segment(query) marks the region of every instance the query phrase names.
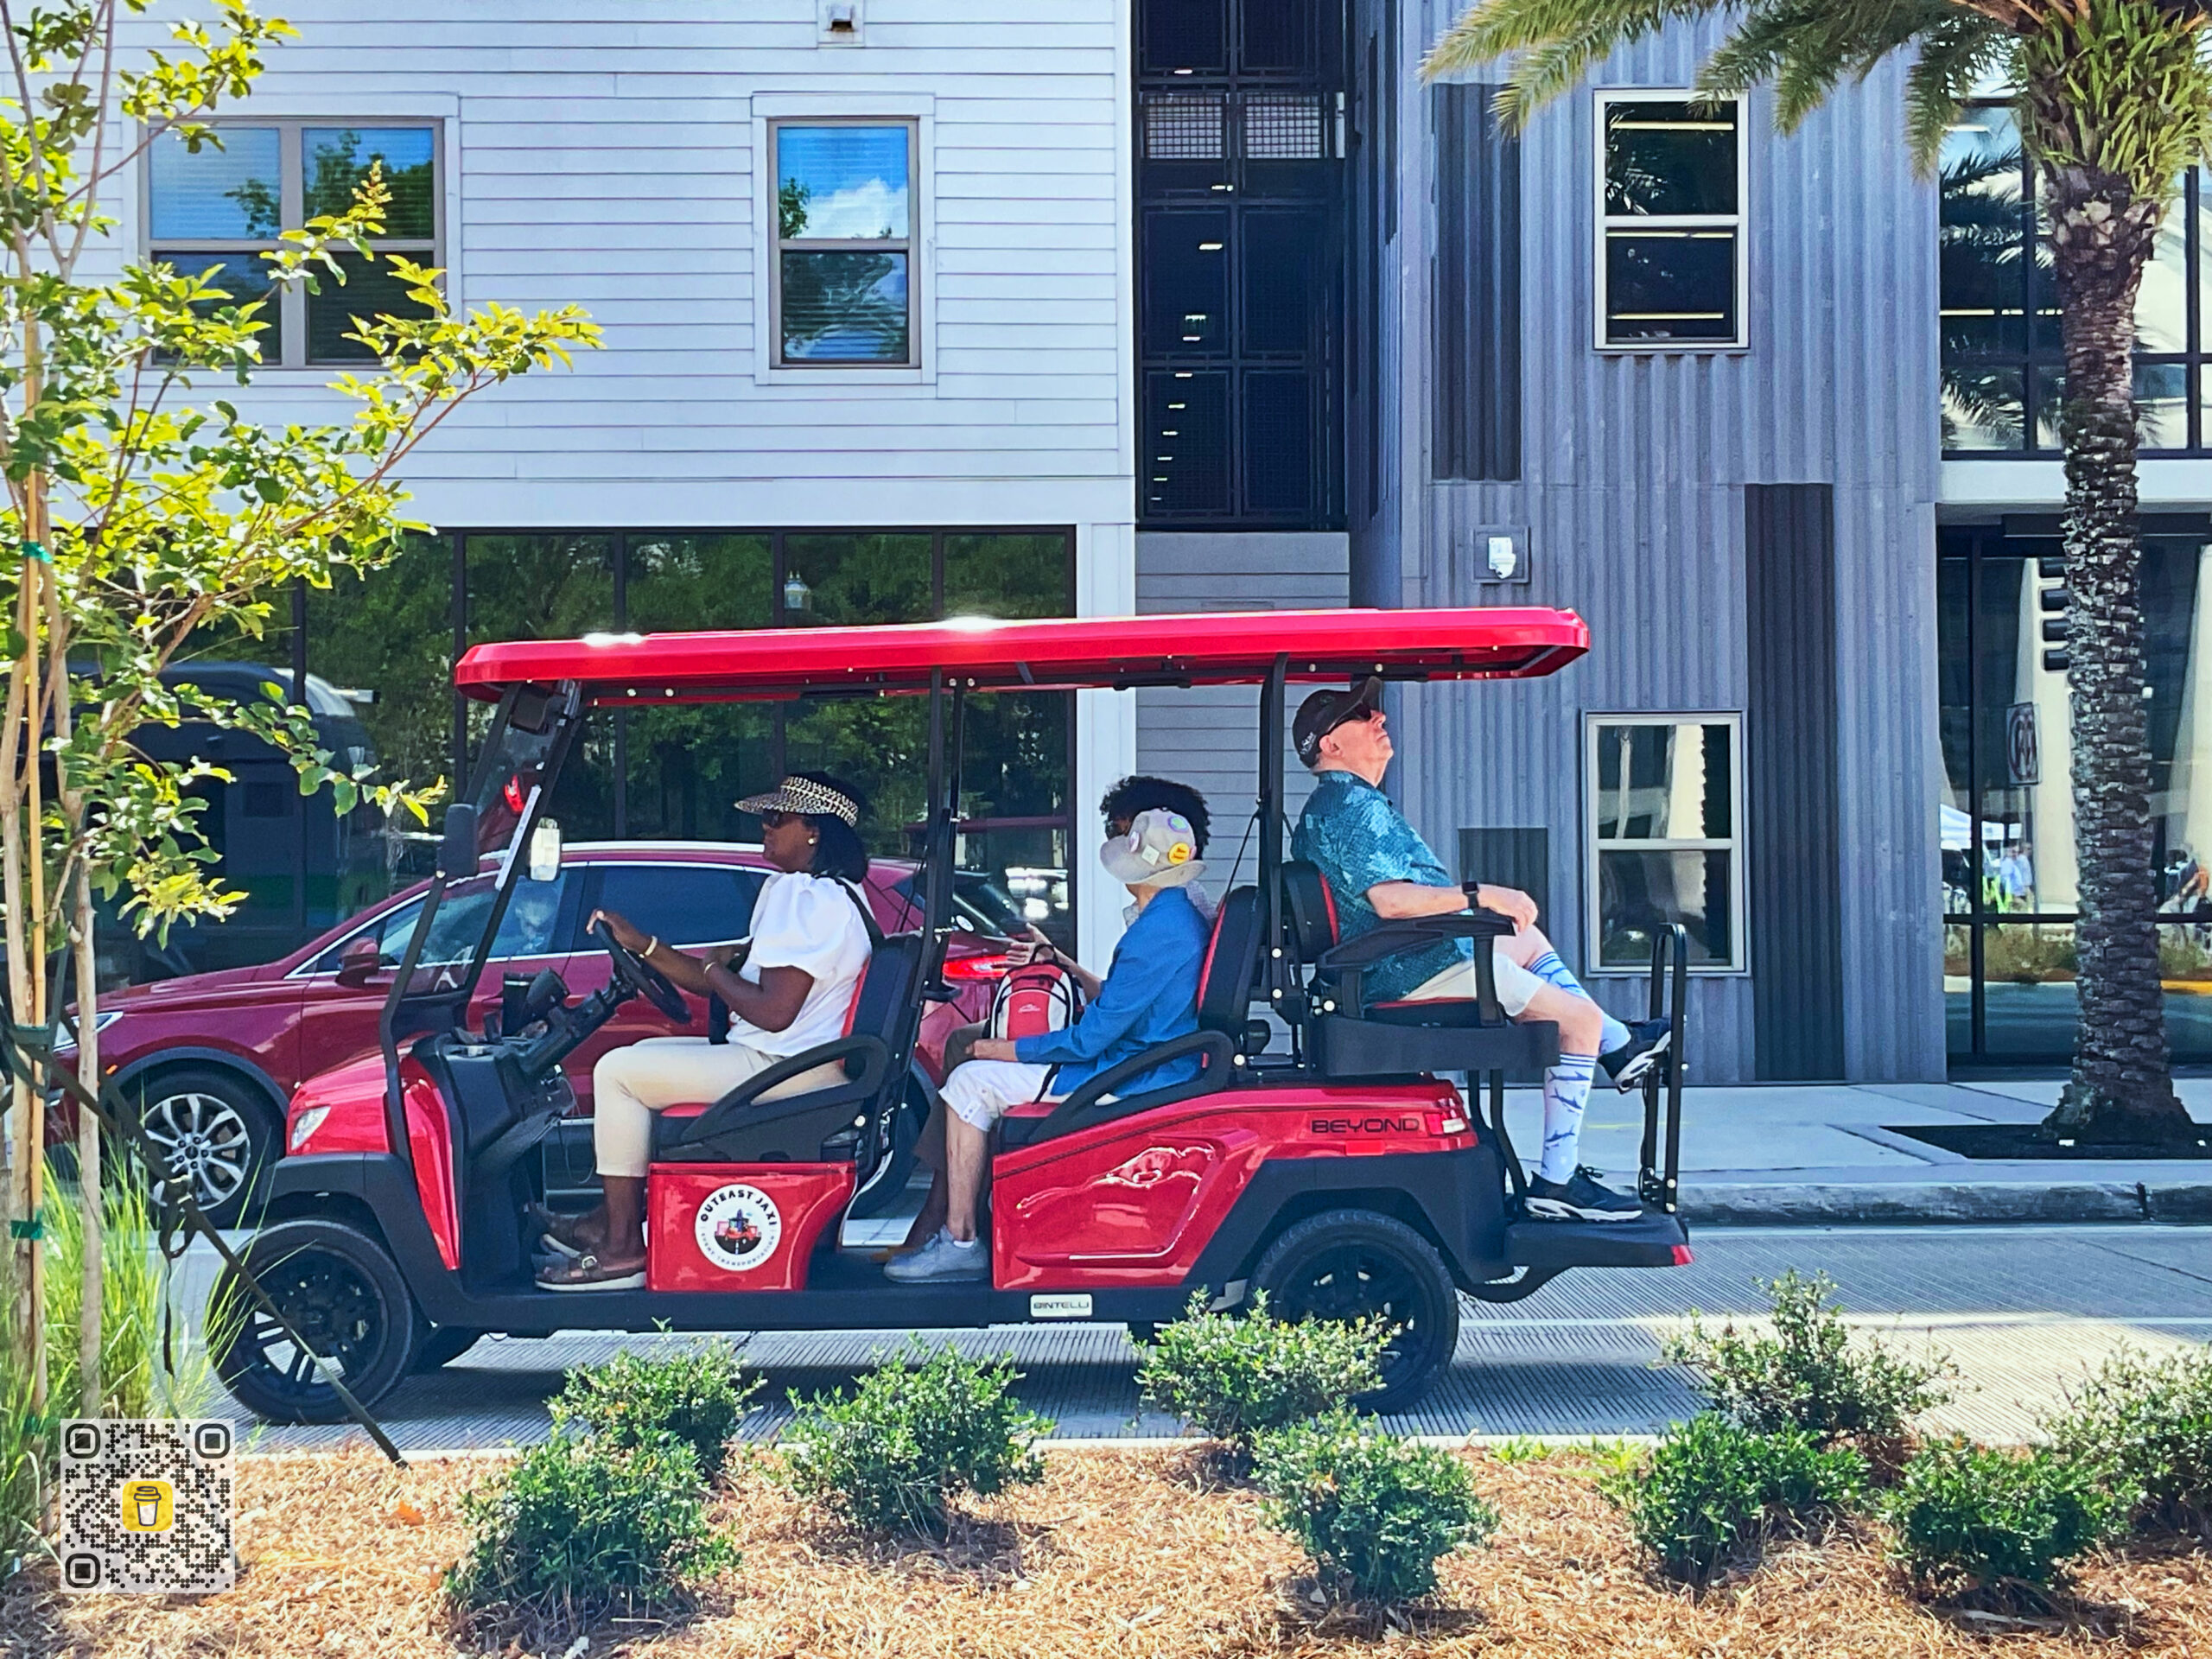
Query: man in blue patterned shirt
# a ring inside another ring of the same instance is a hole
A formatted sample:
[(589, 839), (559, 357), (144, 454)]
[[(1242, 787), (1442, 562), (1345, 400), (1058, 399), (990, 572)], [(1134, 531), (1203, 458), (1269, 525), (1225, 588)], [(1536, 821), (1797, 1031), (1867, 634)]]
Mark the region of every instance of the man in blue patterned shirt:
[[(1355, 938), (1383, 921), (1465, 912), (1471, 899), (1380, 787), (1395, 751), (1379, 702), (1381, 682), (1371, 678), (1344, 691), (1319, 690), (1305, 700), (1294, 721), (1294, 743), (1318, 781), (1293, 836), (1293, 854), (1316, 865), (1333, 892), (1342, 938)], [(1667, 1025), (1656, 1020), (1631, 1028), (1603, 1012), (1574, 978), (1537, 925), (1535, 901), (1516, 889), (1477, 884), (1472, 902), (1512, 919), (1516, 931), (1492, 943), (1495, 988), (1508, 1017), (1552, 1021), (1559, 1027), (1560, 1056), (1544, 1077), (1544, 1143), (1538, 1171), (1529, 1185), (1528, 1210), (1532, 1217), (1607, 1221), (1633, 1219), (1642, 1212), (1637, 1199), (1610, 1191), (1576, 1162), (1582, 1116), (1599, 1056), (1623, 1090), (1636, 1086), (1663, 1052)], [(1383, 959), (1363, 976), (1363, 993), (1371, 1002), (1473, 998), (1477, 994), (1471, 939), (1445, 939)]]

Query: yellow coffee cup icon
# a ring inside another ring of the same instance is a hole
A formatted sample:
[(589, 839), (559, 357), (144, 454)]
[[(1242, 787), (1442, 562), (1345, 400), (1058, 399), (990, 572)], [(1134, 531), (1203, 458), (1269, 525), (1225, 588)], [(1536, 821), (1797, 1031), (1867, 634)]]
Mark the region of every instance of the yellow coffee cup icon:
[(171, 1530), (174, 1525), (174, 1489), (170, 1482), (154, 1478), (124, 1482), (122, 1490), (122, 1521), (125, 1531), (142, 1533), (161, 1533)]

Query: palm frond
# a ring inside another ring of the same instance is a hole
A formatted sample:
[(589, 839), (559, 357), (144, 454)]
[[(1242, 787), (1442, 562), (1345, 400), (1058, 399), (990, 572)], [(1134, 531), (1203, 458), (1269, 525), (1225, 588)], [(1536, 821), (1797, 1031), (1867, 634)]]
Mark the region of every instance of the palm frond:
[(1775, 124), (1784, 133), (1796, 129), (1846, 78), (1863, 79), (1888, 56), (1961, 14), (1952, 0), (1755, 0), (1744, 19), (1700, 72), (1700, 88), (1714, 95), (1738, 95), (1755, 86), (1771, 81), (1776, 92)]
[(1741, 0), (1482, 0), (1446, 30), (1421, 66), (1424, 78), (1433, 79), (1478, 68), (1509, 54), (1519, 54), (1498, 100), (1498, 112), (1508, 126), (1521, 127), (1537, 107), (1580, 84), (1590, 69), (1619, 48), (1651, 36), (1670, 23), (1733, 10)]
[(2010, 36), (1983, 16), (1955, 9), (1924, 32), (1917, 60), (1908, 72), (1906, 89), (1907, 140), (1916, 163), (1923, 172), (1936, 164), (1945, 137), (1967, 97), (1992, 68), (2010, 58)]

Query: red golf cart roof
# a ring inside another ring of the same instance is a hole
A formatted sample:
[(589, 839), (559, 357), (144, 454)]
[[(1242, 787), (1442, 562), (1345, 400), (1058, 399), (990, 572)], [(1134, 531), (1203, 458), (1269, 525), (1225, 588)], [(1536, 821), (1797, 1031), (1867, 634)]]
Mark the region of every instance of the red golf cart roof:
[(1520, 678), (1548, 675), (1587, 651), (1588, 627), (1574, 613), (1540, 607), (1459, 609), (1224, 613), (1007, 621), (963, 618), (929, 624), (585, 636), (582, 639), (489, 643), (471, 647), (455, 669), (455, 683), (468, 695), (493, 701), (512, 684), (582, 681), (591, 702), (767, 700), (821, 691), (927, 692), (933, 670), (968, 689), (1068, 689), (1138, 685), (1260, 683), (1280, 654), (1288, 656), (1291, 681), (1341, 681), (1363, 673), (1404, 679)]

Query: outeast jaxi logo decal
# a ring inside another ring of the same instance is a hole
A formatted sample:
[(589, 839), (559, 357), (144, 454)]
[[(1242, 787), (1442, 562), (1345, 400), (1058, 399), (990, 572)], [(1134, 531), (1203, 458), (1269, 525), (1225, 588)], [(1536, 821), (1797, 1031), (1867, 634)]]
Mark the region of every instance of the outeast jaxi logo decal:
[(770, 1196), (751, 1185), (729, 1184), (717, 1189), (702, 1200), (695, 1220), (695, 1236), (699, 1250), (711, 1264), (728, 1272), (742, 1273), (761, 1266), (772, 1257), (781, 1239), (782, 1217)]

